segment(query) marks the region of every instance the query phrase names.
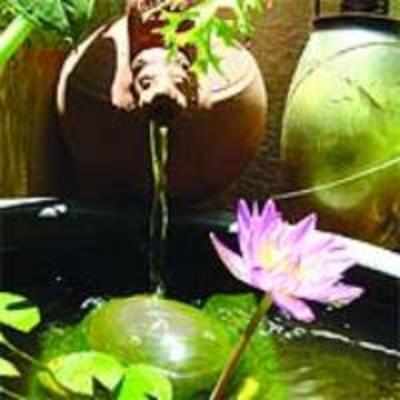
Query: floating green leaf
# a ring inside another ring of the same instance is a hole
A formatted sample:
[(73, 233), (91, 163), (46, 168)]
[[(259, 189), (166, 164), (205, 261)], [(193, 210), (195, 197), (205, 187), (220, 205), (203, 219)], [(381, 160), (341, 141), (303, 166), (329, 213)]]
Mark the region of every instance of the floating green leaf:
[(149, 365), (141, 364), (130, 366), (126, 372), (124, 380), (119, 394), (116, 400), (149, 400), (150, 398), (154, 398), (158, 400), (173, 400), (172, 390), (172, 386), (169, 380), (165, 376), (165, 374), (157, 368)]
[(23, 332), (26, 333), (30, 332), (40, 321), (40, 312), (38, 308), (31, 305), (25, 297), (16, 294), (4, 292), (0, 292), (0, 323), (6, 325)]
[(117, 385), (116, 389), (111, 390), (105, 386), (95, 378), (94, 378), (92, 382), (93, 382), (93, 396), (92, 394), (93, 399), (98, 400), (115, 400), (117, 395), (118, 394), (116, 394), (120, 387), (120, 385)]
[[(118, 385), (124, 374), (124, 367), (113, 357), (106, 354), (93, 351), (73, 353), (55, 358), (48, 363), (48, 367), (52, 370), (59, 383), (72, 392), (89, 396), (93, 395), (93, 379), (95, 379), (107, 388), (112, 390)], [(40, 372), (38, 376), (39, 380), (44, 387), (51, 391), (62, 395), (59, 388), (55, 384), (47, 372)]]
[(9, 377), (19, 377), (20, 375), (20, 373), (16, 367), (9, 361), (2, 358), (0, 358), (0, 376)]

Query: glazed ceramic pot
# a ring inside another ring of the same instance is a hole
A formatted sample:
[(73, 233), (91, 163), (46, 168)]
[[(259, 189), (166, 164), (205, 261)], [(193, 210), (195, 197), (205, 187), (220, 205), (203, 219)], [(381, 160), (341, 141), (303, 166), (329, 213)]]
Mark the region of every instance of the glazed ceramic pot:
[[(149, 134), (149, 117), (139, 106), (129, 112), (113, 107), (110, 97), (111, 88), (116, 67), (116, 54), (115, 43), (120, 39), (115, 26), (123, 22), (125, 17), (99, 30), (84, 43), (68, 59), (61, 74), (58, 97), (61, 104), (60, 120), (62, 125), (62, 135), (69, 157), (69, 162), (75, 173), (72, 195), (93, 198), (116, 198), (127, 195), (146, 197), (150, 194), (152, 181), (148, 138)], [(261, 74), (253, 56), (243, 47), (228, 48), (218, 45), (217, 51), (222, 60), (222, 75), (213, 71), (199, 78), (202, 85), (208, 86), (212, 107), (187, 110), (169, 122), (169, 160), (167, 170), (170, 197), (190, 203), (206, 199), (228, 187), (240, 174), (249, 161), (253, 158), (265, 133), (265, 123), (267, 108), (267, 98)]]
[(399, 22), (389, 18), (355, 15), (344, 15), (315, 19), (313, 32), (301, 58), (290, 88), (284, 117), (281, 147), (288, 190), (312, 189), (311, 193), (299, 195), (289, 202), (285, 202), (302, 214), (315, 210), (320, 215), (323, 227), (392, 247), (398, 244), (400, 237), (399, 225), (400, 199), (397, 183), (400, 177), (400, 163), (395, 162), (400, 153), (400, 83), (398, 71), (400, 66)]

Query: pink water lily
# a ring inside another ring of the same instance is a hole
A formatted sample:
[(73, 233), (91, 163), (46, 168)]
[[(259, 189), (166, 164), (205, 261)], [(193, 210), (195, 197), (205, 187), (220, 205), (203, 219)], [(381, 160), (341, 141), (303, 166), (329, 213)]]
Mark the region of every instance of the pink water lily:
[(211, 233), (211, 239), (222, 261), (234, 276), (245, 283), (263, 291), (270, 295), (273, 302), (287, 313), (299, 320), (307, 322), (313, 321), (315, 317), (313, 311), (304, 300), (308, 300), (326, 304), (339, 305), (346, 305), (360, 296), (363, 292), (362, 288), (341, 283), (344, 271), (356, 264), (344, 242), (336, 235), (315, 230), (317, 219), (315, 214), (310, 215), (293, 225), (283, 220), (281, 214), (272, 200), (267, 201), (263, 209), (259, 210), (255, 203), (251, 211), (245, 201), (241, 200), (238, 205), (237, 218), (238, 236), (240, 255), (233, 251), (223, 244), (215, 235)]

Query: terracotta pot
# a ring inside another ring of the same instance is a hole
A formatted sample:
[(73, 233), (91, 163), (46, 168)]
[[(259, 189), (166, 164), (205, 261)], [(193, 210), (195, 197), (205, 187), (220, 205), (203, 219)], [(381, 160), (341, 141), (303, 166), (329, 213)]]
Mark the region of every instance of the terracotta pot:
[[(71, 191), (71, 195), (98, 198), (113, 198), (131, 194), (148, 195), (151, 191), (148, 139), (148, 118), (142, 109), (137, 108), (130, 112), (121, 111), (111, 105), (110, 92), (116, 65), (115, 45), (107, 35), (112, 36), (112, 26), (99, 31), (80, 47), (76, 53), (72, 53), (63, 70), (59, 87), (59, 100), (63, 105), (63, 111), (60, 115), (63, 129), (63, 135), (75, 173), (75, 186)], [(212, 108), (192, 110), (181, 114), (170, 123), (170, 133), (168, 175), (170, 196), (189, 202), (206, 199), (227, 187), (238, 177), (250, 159), (252, 159), (265, 132), (267, 101), (263, 81), (255, 60), (247, 50), (241, 47), (230, 49), (219, 46), (219, 53), (223, 60), (224, 77), (213, 72), (202, 77), (211, 89)], [(114, 36), (113, 40), (119, 40), (118, 36)]]
[[(303, 214), (316, 210), (322, 219), (323, 227), (392, 247), (400, 243), (400, 199), (397, 184), (400, 178), (400, 163), (389, 163), (388, 168), (366, 174), (367, 169), (375, 169), (400, 156), (400, 88), (399, 84), (400, 52), (399, 22), (386, 18), (350, 15), (316, 19), (315, 29), (302, 56), (292, 83), (287, 102), (283, 125), (282, 150), (289, 190), (315, 188), (314, 192), (293, 200), (290, 210), (296, 209)], [(316, 188), (329, 184), (322, 191)]]

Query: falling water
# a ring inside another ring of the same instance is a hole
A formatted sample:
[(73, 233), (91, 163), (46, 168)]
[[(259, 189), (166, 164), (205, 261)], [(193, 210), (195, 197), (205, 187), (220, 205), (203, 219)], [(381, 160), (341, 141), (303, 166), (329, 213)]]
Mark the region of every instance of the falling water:
[(150, 278), (151, 288), (154, 293), (160, 296), (164, 294), (165, 290), (164, 284), (162, 278), (162, 272), (164, 268), (166, 252), (166, 242), (168, 226), (167, 175), (166, 167), (168, 160), (168, 128), (164, 125), (160, 125), (152, 119), (149, 127), (151, 160), (153, 183), (153, 194), (150, 221), (149, 235), (150, 237), (149, 262), (150, 268)]

